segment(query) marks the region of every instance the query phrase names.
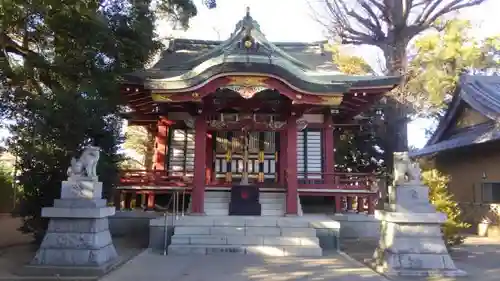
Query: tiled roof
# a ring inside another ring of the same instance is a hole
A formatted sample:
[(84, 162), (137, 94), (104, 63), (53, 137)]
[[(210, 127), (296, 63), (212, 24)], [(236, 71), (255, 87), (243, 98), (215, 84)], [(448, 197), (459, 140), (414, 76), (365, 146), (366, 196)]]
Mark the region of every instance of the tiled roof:
[(330, 93), (347, 92), (351, 87), (356, 88), (373, 87), (390, 88), (401, 82), (399, 77), (386, 77), (370, 75), (364, 76), (346, 75), (339, 72), (337, 67), (332, 61), (332, 53), (324, 48), (327, 41), (308, 43), (293, 42), (289, 43), (277, 42), (269, 42), (261, 31), (258, 23), (248, 14), (239, 22), (230, 38), (224, 41), (216, 41), (181, 39), (174, 39), (170, 41), (168, 49), (162, 53), (160, 60), (151, 68), (140, 70), (124, 75), (124, 83), (135, 84), (141, 84), (150, 89), (160, 88), (175, 92), (197, 85), (210, 78), (226, 73), (261, 73), (281, 77), (294, 86), (309, 92)]
[[(410, 153), (411, 157), (418, 157), (433, 154), (442, 151), (491, 141), (500, 139), (499, 119), (500, 117), (500, 76), (477, 76), (465, 75), (462, 76), (454, 96), (445, 115), (441, 120), (436, 130), (424, 148)], [(488, 118), (490, 122), (462, 129), (460, 133), (454, 135), (447, 139), (444, 139), (446, 130), (455, 123), (463, 104), (469, 105), (473, 109)]]

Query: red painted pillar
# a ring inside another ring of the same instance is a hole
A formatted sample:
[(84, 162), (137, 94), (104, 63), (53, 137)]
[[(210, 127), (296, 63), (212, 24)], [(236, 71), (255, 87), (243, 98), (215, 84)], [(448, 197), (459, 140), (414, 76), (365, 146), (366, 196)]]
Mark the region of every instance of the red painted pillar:
[(357, 212), (359, 213), (363, 213), (364, 211), (364, 197), (358, 195), (357, 198)]
[(333, 134), (334, 130), (333, 122), (331, 114), (325, 114), (324, 117), (324, 130), (323, 128), (324, 152), (325, 161), (324, 168), (325, 177), (324, 179), (329, 188), (332, 188), (335, 182), (334, 175), (333, 176), (335, 162), (334, 155), (334, 138)]
[(212, 172), (213, 154), (213, 146), (212, 148), (213, 134), (208, 133), (210, 134), (207, 134), (206, 143), (206, 167), (205, 178), (206, 184), (208, 184), (212, 182), (212, 178), (213, 170)]
[(296, 116), (290, 116), (287, 121), (286, 129), (287, 149), (286, 169), (287, 171), (287, 179), (286, 210), (286, 215), (298, 215), (298, 204), (297, 197), (298, 193), (297, 164), (297, 133)]
[(375, 197), (375, 195), (370, 195), (368, 198), (368, 214), (372, 215), (373, 213), (374, 215), (375, 207), (374, 203)]
[(285, 179), (285, 173), (287, 162), (287, 141), (286, 130), (282, 130), (281, 132), (280, 130), (280, 148), (278, 160), (279, 162), (278, 166), (279, 168), (279, 182), (282, 186), (286, 184)]
[(157, 127), (154, 147), (154, 151), (153, 166), (152, 165), (153, 170), (165, 170), (166, 161), (167, 141), (168, 127), (170, 124), (170, 122), (166, 120), (160, 119), (157, 124)]
[(197, 115), (195, 123), (195, 150), (194, 171), (193, 188), (191, 196), (192, 196), (192, 210), (191, 210), (193, 214), (204, 214), (204, 203), (205, 181), (206, 152), (206, 144), (207, 124), (204, 115)]
[(340, 195), (336, 195), (335, 198), (335, 213), (341, 213), (342, 211), (342, 197)]
[(148, 195), (147, 200), (147, 209), (150, 210), (154, 210), (155, 206), (155, 194), (154, 192), (150, 192)]

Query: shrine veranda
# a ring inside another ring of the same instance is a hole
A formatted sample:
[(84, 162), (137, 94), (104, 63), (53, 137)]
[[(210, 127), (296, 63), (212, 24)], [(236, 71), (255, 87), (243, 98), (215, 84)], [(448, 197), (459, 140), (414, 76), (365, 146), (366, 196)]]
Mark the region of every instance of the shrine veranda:
[(206, 214), (206, 192), (229, 192), (234, 186), (249, 185), (261, 193), (281, 193), (285, 199), (284, 211), (276, 215), (301, 215), (300, 201), (308, 197), (334, 198), (332, 208), (337, 213), (353, 210), (354, 206), (357, 212), (373, 214), (375, 202), (379, 196), (374, 175), (369, 173), (335, 173), (335, 136), (337, 128), (358, 126), (354, 117), (367, 111), (398, 83), (398, 77), (370, 76), (355, 76), (342, 74), (331, 61), (331, 53), (325, 49), (326, 42), (302, 43), (281, 43), (268, 41), (249, 12), (237, 25), (232, 35), (226, 41), (210, 41), (183, 39), (172, 39), (156, 65), (152, 68), (127, 74), (121, 88), (131, 110), (126, 115), (129, 126), (143, 126), (155, 136), (153, 162), (150, 169), (124, 171), (115, 198), (117, 208), (131, 208), (130, 201), (138, 194), (148, 209), (154, 209), (156, 195), (181, 192), (190, 198), (182, 210), (192, 214)]

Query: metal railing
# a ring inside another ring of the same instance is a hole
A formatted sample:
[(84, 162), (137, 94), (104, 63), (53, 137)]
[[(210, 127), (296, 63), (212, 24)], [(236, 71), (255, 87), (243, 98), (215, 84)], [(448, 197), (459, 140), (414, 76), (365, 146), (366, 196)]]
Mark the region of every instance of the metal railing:
[[(173, 190), (172, 196), (167, 204), (164, 214), (164, 232), (163, 255), (167, 255), (168, 231), (168, 226), (175, 226), (175, 221), (179, 219), (179, 213), (183, 216), (185, 215), (185, 201), (186, 201), (185, 197), (186, 193), (185, 189), (180, 190)], [(168, 221), (168, 211), (171, 205), (172, 205), (171, 224)], [(179, 203), (181, 203), (181, 208), (180, 213), (179, 210)], [(180, 195), (183, 198), (179, 198)]]

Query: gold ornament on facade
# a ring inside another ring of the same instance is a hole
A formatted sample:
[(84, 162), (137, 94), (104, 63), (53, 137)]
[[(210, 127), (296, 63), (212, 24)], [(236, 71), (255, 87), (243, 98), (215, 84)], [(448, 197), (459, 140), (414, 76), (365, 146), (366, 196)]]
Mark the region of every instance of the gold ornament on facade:
[(328, 105), (340, 105), (343, 99), (343, 96), (330, 96), (328, 97), (321, 97), (321, 104)]
[(224, 87), (240, 94), (240, 96), (246, 99), (250, 99), (257, 93), (268, 89), (266, 83), (264, 82), (268, 77), (250, 76), (231, 76), (227, 78), (231, 81)]
[(191, 95), (193, 99), (193, 101), (198, 102), (202, 101), (201, 100), (201, 95), (199, 93), (195, 92), (194, 91)]
[(156, 102), (170, 102), (172, 101), (171, 96), (173, 95), (169, 94), (166, 94), (154, 93), (150, 96), (152, 96), (152, 100)]
[(262, 76), (229, 76), (228, 79), (230, 80), (228, 84), (229, 85), (247, 87), (258, 86), (265, 87), (268, 85), (264, 82), (269, 78)]
[(252, 41), (248, 40), (247, 39), (244, 43), (245, 48), (247, 48), (247, 49), (251, 48), (253, 44)]

